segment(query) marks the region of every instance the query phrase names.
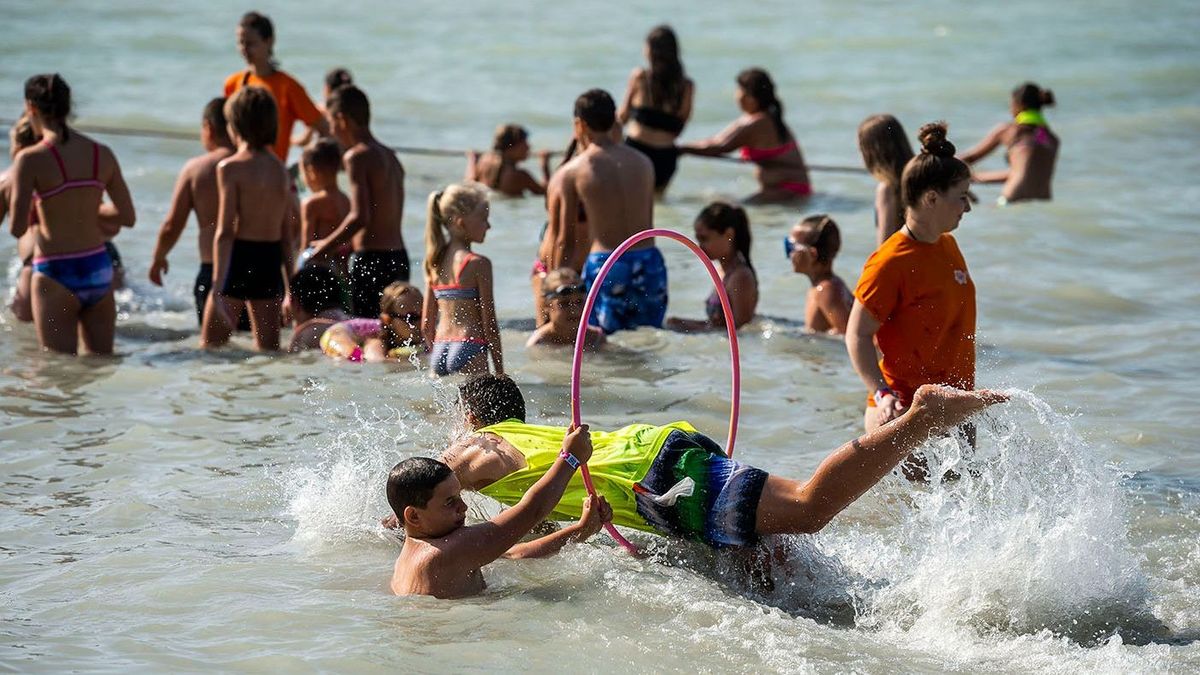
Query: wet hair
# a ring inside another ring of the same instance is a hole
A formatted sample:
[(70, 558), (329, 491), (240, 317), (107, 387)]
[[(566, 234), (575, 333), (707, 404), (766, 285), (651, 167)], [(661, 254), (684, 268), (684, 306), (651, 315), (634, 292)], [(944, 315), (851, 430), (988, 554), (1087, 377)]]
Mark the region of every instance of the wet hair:
[(19, 151), (37, 144), (40, 140), (40, 136), (35, 132), (32, 122), (28, 117), (23, 115), (14, 124), (11, 131), (12, 146), (11, 150), (14, 155)]
[(272, 22), (267, 16), (256, 11), (252, 11), (244, 14), (239, 21), (239, 26), (245, 29), (252, 29), (264, 40), (271, 40), (274, 36), (274, 31)]
[(238, 90), (225, 103), (224, 112), (229, 124), (240, 138), (253, 148), (260, 149), (274, 145), (278, 131), (278, 115), (275, 100), (267, 89), (255, 86), (248, 86)]
[(578, 284), (582, 285), (583, 282), (578, 272), (572, 268), (568, 267), (560, 267), (547, 273), (543, 278), (541, 284), (541, 290), (543, 294), (550, 294), (557, 290), (561, 286)]
[(1051, 90), (1042, 88), (1031, 82), (1026, 82), (1012, 90), (1012, 99), (1019, 105), (1022, 110), (1029, 110), (1036, 111), (1042, 108), (1055, 105), (1055, 98)]
[(335, 273), (326, 266), (311, 264), (304, 267), (293, 276), (290, 283), (291, 292), (298, 305), (308, 314), (315, 315), (323, 311), (341, 307), (339, 280)]
[(783, 142), (790, 141), (794, 137), (785, 123), (782, 103), (776, 98), (775, 85), (767, 72), (760, 68), (751, 68), (742, 71), (737, 77), (737, 84), (750, 96), (756, 100), (761, 110), (767, 113), (773, 120), (776, 130)]
[(404, 512), (407, 507), (426, 508), (437, 486), (453, 475), (452, 469), (441, 461), (426, 457), (412, 457), (397, 463), (390, 471), (386, 484), (386, 494), (389, 505), (402, 524), (404, 523)]
[(582, 94), (576, 99), (574, 109), (574, 117), (582, 120), (589, 129), (599, 132), (606, 132), (611, 130), (616, 121), (616, 109), (614, 101), (609, 93), (600, 89), (591, 89)]
[(572, 138), (563, 152), (563, 156), (556, 169), (560, 168), (569, 162), (579, 151), (579, 144), (577, 139)]
[(430, 194), (427, 207), (426, 242), (426, 255), (423, 265), (427, 275), (436, 276), (443, 256), (449, 244), (448, 227), (450, 219), (454, 217), (465, 217), (487, 201), (487, 191), (477, 184), (452, 184), (443, 189)]
[(329, 92), (333, 92), (344, 86), (350, 86), (354, 84), (351, 73), (347, 69), (339, 67), (332, 69), (326, 73), (324, 83)]
[(498, 127), (495, 132), (493, 142), (493, 149), (497, 152), (501, 152), (515, 146), (519, 143), (527, 140), (528, 136), (527, 130), (521, 126), (516, 124), (506, 124)]
[(362, 90), (353, 85), (346, 85), (333, 91), (325, 105), (330, 115), (341, 114), (361, 127), (365, 127), (369, 124), (370, 116), (370, 105), (366, 95)]
[(202, 120), (208, 125), (212, 132), (220, 138), (228, 138), (227, 120), (224, 109), (227, 99), (223, 97), (218, 97), (210, 100), (205, 106), (202, 115)]
[(915, 208), (924, 194), (930, 190), (944, 192), (958, 182), (969, 179), (971, 175), (969, 167), (961, 160), (955, 157), (956, 148), (947, 138), (947, 124), (942, 121), (922, 125), (918, 133), (918, 139), (922, 146), (921, 152), (908, 162), (903, 172), (901, 180), (902, 201), (906, 207)]
[(466, 412), (470, 413), (481, 426), (489, 426), (510, 419), (516, 419), (524, 423), (526, 419), (526, 409), (524, 397), (516, 383), (509, 376), (499, 376), (486, 373), (470, 377), (459, 388), (459, 399)]
[[(421, 293), (413, 286), (406, 282), (393, 282), (382, 290), (380, 301), (380, 315), (386, 314), (393, 319), (398, 319), (402, 317), (401, 309), (406, 296), (411, 295), (416, 298), (417, 312), (421, 311), (423, 300)], [(412, 346), (412, 339), (402, 339), (394, 330), (388, 321), (382, 324), (381, 338), (385, 351), (390, 351), (401, 347)], [(418, 325), (413, 327), (412, 336), (420, 339), (419, 320)]]
[(732, 229), (734, 233), (734, 246), (742, 255), (753, 274), (757, 275), (751, 260), (751, 246), (752, 238), (748, 218), (744, 208), (725, 202), (718, 201), (709, 204), (698, 215), (695, 222), (702, 224), (708, 228), (723, 234)]
[(71, 112), (71, 91), (69, 86), (63, 78), (57, 73), (35, 75), (26, 80), (24, 90), (25, 100), (48, 122), (59, 124), (62, 128), (62, 134), (64, 142), (69, 140), (69, 130), (66, 121)]
[(668, 25), (661, 25), (654, 28), (648, 35), (646, 39), (649, 55), (650, 67), (648, 71), (649, 88), (647, 94), (648, 101), (651, 105), (675, 112), (682, 107), (686, 88), (686, 78), (680, 58), (677, 37), (673, 30)]
[(816, 262), (831, 263), (839, 251), (841, 243), (840, 231), (836, 223), (828, 214), (818, 214), (804, 218), (797, 226), (805, 232), (805, 243), (816, 251)]
[(336, 174), (342, 167), (342, 157), (340, 147), (336, 141), (327, 138), (319, 140), (304, 150), (301, 155), (301, 162), (304, 166), (309, 167), (316, 171), (321, 171)]

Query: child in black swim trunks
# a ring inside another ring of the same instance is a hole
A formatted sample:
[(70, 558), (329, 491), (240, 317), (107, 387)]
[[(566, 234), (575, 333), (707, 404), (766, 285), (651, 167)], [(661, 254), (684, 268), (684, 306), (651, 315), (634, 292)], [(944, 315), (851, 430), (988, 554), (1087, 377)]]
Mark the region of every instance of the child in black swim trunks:
[(286, 278), (293, 265), (293, 246), (287, 220), (291, 216), (290, 179), (282, 163), (271, 151), (278, 129), (276, 105), (270, 93), (259, 87), (245, 87), (234, 94), (226, 103), (225, 112), (237, 149), (236, 153), (218, 165), (217, 174), (220, 203), (213, 258), (213, 290), (207, 302), (201, 336), (201, 346), (206, 348), (226, 344), (242, 310), (248, 310), (256, 347), (261, 350), (279, 350), (282, 305), (286, 292)]

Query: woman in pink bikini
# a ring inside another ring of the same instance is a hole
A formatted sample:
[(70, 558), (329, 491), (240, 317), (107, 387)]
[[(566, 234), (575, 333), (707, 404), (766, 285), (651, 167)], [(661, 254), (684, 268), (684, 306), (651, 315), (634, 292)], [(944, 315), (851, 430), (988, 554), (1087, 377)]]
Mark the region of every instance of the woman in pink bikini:
[[(135, 219), (134, 205), (113, 151), (68, 127), (71, 99), (69, 86), (58, 74), (35, 75), (25, 82), (26, 113), (42, 143), (21, 152), (14, 162), (11, 231), (18, 238), (30, 227), (30, 211), (37, 208), (32, 286), (32, 311), (40, 344), (46, 349), (67, 354), (76, 354), (81, 340), (87, 353), (112, 354), (116, 312), (112, 291), (113, 263), (104, 243), (122, 227), (132, 226)], [(103, 203), (103, 193), (107, 192), (112, 203)]]
[(1053, 92), (1028, 81), (1013, 90), (1010, 101), (1010, 111), (1014, 119), (1000, 124), (975, 146), (962, 154), (959, 158), (969, 165), (974, 165), (1001, 145), (1006, 147), (1008, 168), (994, 171), (973, 172), (973, 182), (1003, 184), (1002, 194), (998, 201), (1002, 205), (1012, 202), (1027, 200), (1049, 200), (1052, 196), (1051, 186), (1059, 148), (1059, 139), (1050, 129), (1042, 111), (1044, 107), (1053, 106), (1055, 102)]
[(756, 164), (756, 176), (760, 184), (760, 192), (743, 199), (745, 203), (779, 203), (808, 198), (812, 193), (808, 171), (799, 146), (791, 131), (784, 122), (782, 104), (776, 97), (774, 84), (767, 72), (757, 67), (742, 71), (737, 78), (738, 89), (736, 100), (743, 114), (717, 135), (707, 140), (682, 145), (679, 149), (681, 153), (709, 156), (720, 156), (739, 149), (742, 159)]

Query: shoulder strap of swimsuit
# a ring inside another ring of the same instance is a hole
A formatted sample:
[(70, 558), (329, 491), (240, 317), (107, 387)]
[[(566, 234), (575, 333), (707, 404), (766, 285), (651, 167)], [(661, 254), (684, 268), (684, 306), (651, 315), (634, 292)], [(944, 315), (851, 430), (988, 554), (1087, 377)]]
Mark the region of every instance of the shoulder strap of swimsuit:
[(55, 145), (54, 145), (47, 140), (42, 142), (51, 152), (58, 165), (63, 182), (67, 182), (68, 178), (65, 164), (60, 154)]
[(98, 181), (99, 167), (99, 144), (94, 142), (93, 143), (93, 171), (92, 176), (93, 180)]
[(474, 253), (470, 252), (463, 258), (456, 272), (454, 282), (455, 285), (460, 285), (461, 275), (467, 264), (472, 260), (477, 257)]

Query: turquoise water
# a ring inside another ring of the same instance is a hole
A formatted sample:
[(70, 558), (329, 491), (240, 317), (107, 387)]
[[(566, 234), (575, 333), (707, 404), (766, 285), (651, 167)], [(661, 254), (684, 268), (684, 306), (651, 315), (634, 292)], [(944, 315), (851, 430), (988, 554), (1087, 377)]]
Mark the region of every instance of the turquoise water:
[[(746, 587), (730, 557), (660, 543), (655, 562), (630, 561), (603, 538), (549, 561), (499, 563), (488, 569), (489, 593), (463, 602), (397, 599), (384, 592), (398, 544), (374, 524), (385, 509), (381, 477), (400, 457), (437, 452), (446, 442), (452, 388), (417, 373), (231, 351), (198, 354), (190, 289), (197, 258), (190, 229), (175, 251), (165, 290), (144, 279), (178, 167), (200, 149), (189, 142), (111, 137), (138, 205), (139, 224), (119, 238), (132, 286), (121, 294), (116, 358), (76, 360), (38, 353), (32, 328), (0, 317), (0, 614), (0, 665), (17, 670), (268, 670), (817, 670), (1191, 671), (1200, 667), (1200, 467), (1194, 438), (1200, 296), (1194, 254), (1200, 159), (1200, 13), (1188, 2), (1020, 2), (1003, 5), (767, 2), (722, 7), (680, 2), (518, 5), (473, 2), (354, 5), (263, 3), (278, 27), (278, 59), (316, 95), (325, 69), (347, 66), (371, 97), (378, 135), (397, 146), (485, 147), (495, 124), (525, 123), (537, 148), (565, 146), (573, 96), (595, 85), (619, 95), (649, 27), (668, 19), (679, 32), (698, 98), (686, 139), (713, 133), (734, 116), (733, 77), (750, 64), (770, 69), (807, 157), (816, 164), (856, 165), (855, 128), (868, 113), (891, 111), (913, 132), (925, 120), (947, 119), (957, 145), (965, 148), (1005, 117), (1009, 89), (1028, 78), (1053, 88), (1060, 103), (1047, 114), (1064, 143), (1053, 203), (996, 209), (992, 187), (956, 233), (979, 289), (980, 385), (1025, 391), (985, 423), (977, 478), (944, 490), (886, 481), (817, 537), (784, 540), (793, 574), (769, 592)], [(120, 2), (3, 5), (7, 36), (0, 50), (0, 117), (18, 115), (25, 76), (58, 69), (73, 86), (79, 122), (194, 131), (203, 105), (240, 64), (232, 29), (245, 6), (161, 7)], [(803, 478), (827, 451), (858, 433), (863, 393), (840, 343), (800, 333), (805, 282), (790, 272), (777, 241), (803, 213), (830, 212), (844, 232), (837, 270), (852, 284), (873, 242), (870, 179), (826, 172), (815, 176), (816, 197), (806, 209), (752, 209), (762, 293), (758, 319), (742, 332), (744, 400), (738, 456), (774, 472)], [(688, 419), (715, 438), (725, 436), (727, 344), (719, 338), (639, 330), (587, 363), (584, 410), (596, 426)], [(570, 359), (561, 352), (528, 352), (528, 270), (544, 214), (539, 200), (495, 202), (489, 239), (477, 250), (493, 258), (507, 367), (524, 387), (534, 418), (565, 421)], [(754, 181), (743, 166), (688, 158), (656, 215), (656, 225), (683, 229), (709, 199), (750, 194)], [(459, 160), (402, 156), (409, 173), (405, 237), (419, 258), (425, 194), (462, 174)], [(668, 242), (673, 315), (699, 316), (706, 291), (700, 265)], [(4, 293), (10, 289), (16, 248), (4, 243)], [(929, 447), (937, 462), (958, 462), (954, 446)]]

